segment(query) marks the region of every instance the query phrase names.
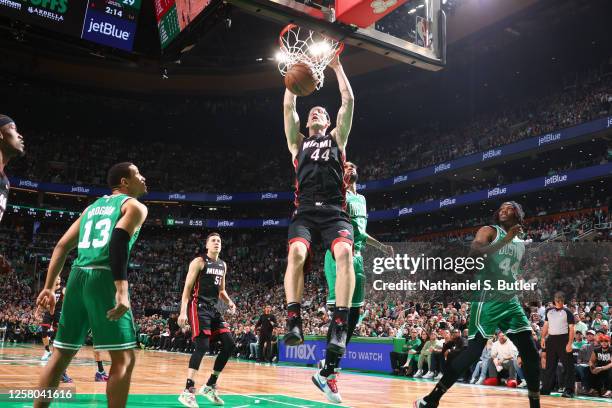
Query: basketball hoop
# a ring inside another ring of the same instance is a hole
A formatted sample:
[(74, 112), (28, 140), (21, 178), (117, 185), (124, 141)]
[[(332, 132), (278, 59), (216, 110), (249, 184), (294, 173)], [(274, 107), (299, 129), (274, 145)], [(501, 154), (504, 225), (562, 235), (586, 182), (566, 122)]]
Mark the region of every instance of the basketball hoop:
[(343, 51), (344, 45), (341, 41), (337, 41), (330, 38), (307, 29), (303, 29), (295, 24), (288, 24), (281, 32), (279, 36), (280, 51), (277, 55), (278, 67), (281, 74), (285, 76), (290, 68), (297, 63), (305, 63), (310, 69), (316, 82), (316, 90), (320, 89), (323, 85), (324, 79), (324, 70), (337, 54), (338, 55)]

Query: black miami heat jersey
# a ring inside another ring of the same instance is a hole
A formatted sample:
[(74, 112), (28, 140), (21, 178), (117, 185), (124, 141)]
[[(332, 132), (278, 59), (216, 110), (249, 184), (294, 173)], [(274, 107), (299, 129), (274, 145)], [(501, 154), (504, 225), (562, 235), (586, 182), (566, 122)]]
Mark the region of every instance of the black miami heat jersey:
[(202, 256), (205, 264), (204, 267), (200, 272), (193, 290), (192, 299), (199, 303), (216, 304), (218, 299), (223, 277), (226, 272), (226, 263), (219, 258), (215, 261), (210, 258), (206, 255)]
[(295, 208), (328, 205), (345, 206), (345, 200), (346, 186), (344, 180), (344, 171), (345, 155), (340, 149), (336, 141), (331, 134), (307, 137), (303, 140), (294, 162), (296, 174)]
[(10, 183), (7, 177), (2, 173), (0, 173), (0, 223), (7, 208), (7, 204), (8, 200)]

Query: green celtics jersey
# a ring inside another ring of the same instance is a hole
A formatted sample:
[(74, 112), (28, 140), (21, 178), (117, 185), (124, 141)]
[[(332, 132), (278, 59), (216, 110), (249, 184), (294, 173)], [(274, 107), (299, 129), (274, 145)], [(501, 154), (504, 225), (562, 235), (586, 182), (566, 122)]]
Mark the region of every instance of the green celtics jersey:
[[(88, 207), (83, 214), (80, 224), (78, 248), (78, 255), (73, 265), (79, 267), (94, 267), (102, 269), (110, 269), (109, 260), (109, 245), (112, 232), (121, 216), (121, 207), (130, 197), (124, 194), (119, 194), (101, 197)], [(130, 251), (139, 234), (138, 229), (131, 238), (128, 246)]]
[(367, 225), (367, 210), (365, 197), (363, 195), (347, 191), (346, 197), (348, 212), (354, 231), (354, 249), (356, 252), (362, 250), (365, 246), (367, 239), (366, 227)]
[[(521, 261), (525, 252), (525, 245), (523, 241), (516, 237), (512, 241), (505, 245), (496, 252), (488, 255), (484, 262), (485, 266), (481, 275), (482, 281), (489, 280), (493, 289), (487, 294), (487, 300), (504, 300), (513, 298), (516, 294), (516, 290), (499, 289), (498, 281), (512, 283), (516, 282)], [(491, 245), (496, 243), (503, 239), (507, 235), (505, 230), (497, 225), (492, 226), (496, 231), (496, 237)]]

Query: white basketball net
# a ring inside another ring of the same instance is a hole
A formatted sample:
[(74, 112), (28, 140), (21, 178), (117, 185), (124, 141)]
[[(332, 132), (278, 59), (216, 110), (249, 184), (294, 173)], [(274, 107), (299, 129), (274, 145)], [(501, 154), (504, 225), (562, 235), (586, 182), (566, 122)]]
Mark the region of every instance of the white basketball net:
[(279, 72), (284, 76), (291, 67), (298, 63), (304, 63), (311, 69), (317, 85), (315, 89), (319, 89), (323, 86), (324, 78), (324, 70), (334, 57), (343, 50), (343, 43), (324, 36), (307, 29), (302, 29), (298, 26), (294, 24), (290, 24), (284, 28), (279, 37), (280, 46), (280, 50), (277, 56)]

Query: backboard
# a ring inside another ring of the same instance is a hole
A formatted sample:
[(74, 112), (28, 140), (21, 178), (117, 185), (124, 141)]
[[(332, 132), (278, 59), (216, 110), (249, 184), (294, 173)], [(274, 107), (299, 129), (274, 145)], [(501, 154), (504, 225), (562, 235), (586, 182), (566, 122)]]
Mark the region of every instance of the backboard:
[(429, 70), (439, 70), (444, 66), (446, 55), (446, 18), (441, 6), (442, 0), (258, 0), (228, 0), (229, 3), (257, 16), (283, 24), (294, 23), (338, 40), (350, 45), (383, 55), (417, 67)]

